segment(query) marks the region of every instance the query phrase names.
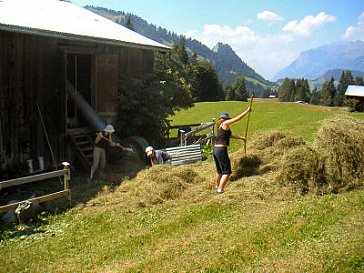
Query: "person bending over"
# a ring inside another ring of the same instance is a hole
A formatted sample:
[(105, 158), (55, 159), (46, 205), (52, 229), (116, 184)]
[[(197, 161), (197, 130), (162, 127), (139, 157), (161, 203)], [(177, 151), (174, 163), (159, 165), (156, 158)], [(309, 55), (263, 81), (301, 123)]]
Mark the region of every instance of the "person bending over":
[(163, 164), (170, 163), (171, 159), (171, 157), (167, 152), (160, 150), (155, 150), (152, 146), (148, 146), (145, 150), (146, 155), (150, 158), (151, 166), (153, 166), (156, 164)]

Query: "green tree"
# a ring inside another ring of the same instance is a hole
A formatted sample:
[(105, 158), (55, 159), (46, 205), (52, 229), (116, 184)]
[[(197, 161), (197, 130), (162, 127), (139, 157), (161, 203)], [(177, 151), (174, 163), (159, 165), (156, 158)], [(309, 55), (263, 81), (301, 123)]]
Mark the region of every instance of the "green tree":
[(329, 81), (325, 81), (322, 87), (321, 92), (321, 96), (320, 103), (321, 105), (332, 106), (334, 105), (334, 98), (336, 94), (336, 88), (334, 84), (334, 79), (332, 76), (331, 79)]
[(215, 101), (224, 100), (224, 93), (221, 85), (218, 78), (216, 71), (210, 62), (206, 61), (202, 61), (193, 67), (193, 71), (192, 96), (195, 101), (199, 102), (204, 101)]
[(168, 75), (168, 73), (156, 73), (133, 79), (125, 77), (120, 81), (119, 92), (118, 117), (116, 123), (118, 128), (123, 128), (122, 135), (124, 137), (136, 135), (143, 137), (152, 143), (162, 145), (168, 124), (168, 117), (174, 114), (176, 110), (192, 106), (192, 100), (188, 93), (174, 80), (172, 75)]
[(132, 15), (128, 14), (127, 17), (125, 25), (125, 27), (133, 31), (134, 31), (134, 27), (132, 23), (131, 16)]
[(296, 89), (295, 96), (293, 101), (298, 101), (298, 100), (302, 101), (309, 102), (310, 96), (310, 90), (309, 86), (308, 81), (303, 78), (296, 81)]
[(189, 60), (188, 54), (185, 46), (186, 40), (184, 36), (181, 36), (178, 44), (176, 48), (177, 58), (178, 56), (178, 61), (185, 65), (188, 64)]
[(355, 79), (354, 84), (357, 85), (364, 85), (364, 82), (362, 77), (360, 76), (359, 76), (355, 77)]
[(229, 101), (232, 101), (236, 99), (235, 95), (235, 91), (233, 87), (230, 85), (228, 85), (225, 89), (225, 99)]
[(227, 95), (227, 100), (240, 100), (247, 101), (248, 96), (248, 92), (246, 88), (245, 82), (245, 78), (242, 76), (238, 76), (240, 77), (235, 78), (234, 82), (227, 86), (225, 92)]
[(309, 100), (310, 104), (312, 104), (319, 105), (320, 103), (321, 96), (319, 95), (321, 95), (319, 91), (318, 91), (316, 87), (315, 87), (312, 92), (311, 96), (310, 97), (310, 102)]
[(293, 96), (295, 88), (295, 85), (294, 80), (287, 78), (285, 78), (282, 84), (279, 86), (278, 91), (278, 100), (282, 102), (286, 102), (291, 101), (293, 100)]
[(351, 71), (343, 71), (337, 88), (337, 92), (334, 98), (334, 100), (333, 102), (335, 106), (342, 106), (344, 101), (345, 95), (346, 90), (349, 85), (354, 84), (354, 80)]

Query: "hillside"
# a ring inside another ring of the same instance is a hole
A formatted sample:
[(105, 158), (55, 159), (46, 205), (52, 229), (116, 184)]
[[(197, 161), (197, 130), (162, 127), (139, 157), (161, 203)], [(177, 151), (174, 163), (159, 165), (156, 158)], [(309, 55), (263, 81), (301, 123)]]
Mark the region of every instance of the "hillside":
[[(264, 91), (262, 90), (267, 88), (269, 89), (272, 84), (270, 81), (266, 80), (253, 69), (241, 60), (231, 48), (228, 44), (218, 43), (213, 49), (209, 49), (207, 46), (196, 40), (189, 38), (185, 42), (188, 51), (196, 53), (199, 57), (210, 61), (214, 66), (218, 74), (219, 79), (223, 86), (225, 86), (234, 81), (235, 77), (242, 76), (246, 77), (247, 83), (247, 88), (254, 91), (259, 94)], [(149, 23), (145, 20), (135, 15), (125, 13), (122, 11), (115, 11), (100, 7), (86, 6), (87, 9), (112, 20), (124, 26), (129, 15), (133, 30), (149, 38), (164, 44), (171, 46), (179, 43), (180, 35), (169, 31), (166, 29)]]
[(325, 45), (302, 52), (297, 59), (277, 73), (274, 78), (278, 80), (285, 77), (292, 78), (300, 78), (311, 79), (313, 80), (321, 77), (330, 70), (335, 70), (337, 69), (359, 71), (364, 72), (364, 42), (360, 41), (356, 41), (354, 42), (337, 42)]

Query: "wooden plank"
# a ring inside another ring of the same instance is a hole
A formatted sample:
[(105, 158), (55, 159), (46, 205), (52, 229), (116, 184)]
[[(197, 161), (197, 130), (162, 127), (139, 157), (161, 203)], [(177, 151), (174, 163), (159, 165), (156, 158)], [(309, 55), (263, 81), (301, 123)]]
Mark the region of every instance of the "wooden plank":
[(29, 199), (15, 203), (2, 206), (0, 206), (0, 213), (7, 212), (5, 211), (11, 210), (15, 210), (18, 206), (19, 205), (25, 202), (36, 203), (40, 203), (56, 199), (62, 197), (67, 197), (69, 198), (71, 191), (70, 189), (66, 189), (61, 191), (46, 195)]
[(0, 190), (3, 188), (19, 185), (23, 184), (51, 178), (58, 177), (64, 175), (69, 175), (69, 173), (70, 171), (66, 169), (62, 169), (62, 170), (55, 171), (37, 175), (28, 176), (9, 180), (0, 182)]

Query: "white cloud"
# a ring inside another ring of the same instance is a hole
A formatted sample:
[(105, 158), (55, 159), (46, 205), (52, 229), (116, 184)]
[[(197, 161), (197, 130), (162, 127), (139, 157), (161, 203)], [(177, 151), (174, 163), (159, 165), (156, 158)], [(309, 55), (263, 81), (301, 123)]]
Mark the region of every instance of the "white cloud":
[(267, 21), (282, 21), (283, 19), (282, 17), (275, 13), (270, 11), (264, 10), (266, 11), (261, 12), (257, 14), (257, 19)]
[(316, 29), (325, 24), (336, 20), (336, 17), (330, 15), (325, 13), (326, 12), (321, 12), (314, 16), (307, 16), (305, 17), (299, 22), (295, 20), (289, 22), (284, 26), (282, 30), (288, 33), (290, 33), (297, 36), (304, 36), (306, 37), (311, 35)]
[(213, 24), (215, 25), (205, 25), (202, 32), (191, 31), (187, 32), (192, 36), (188, 36), (201, 42), (211, 48), (219, 42), (229, 44), (236, 53), (241, 59), (265, 78), (272, 78), (277, 71), (291, 63), (298, 55), (298, 53), (291, 50), (291, 43), (294, 37), (292, 35), (285, 33), (275, 35), (263, 36), (257, 34), (252, 30), (245, 26), (238, 26), (235, 28)]
[(211, 25), (209, 25), (205, 24), (203, 30), (203, 35), (206, 36), (224, 37), (228, 37), (232, 39), (237, 38), (241, 39), (248, 42), (254, 41), (259, 38), (258, 37), (254, 32), (247, 27), (245, 26), (239, 26), (234, 29), (227, 26)]
[(349, 26), (346, 30), (342, 37), (344, 39), (359, 39), (364, 40), (364, 11), (359, 17), (358, 23), (357, 26)]

